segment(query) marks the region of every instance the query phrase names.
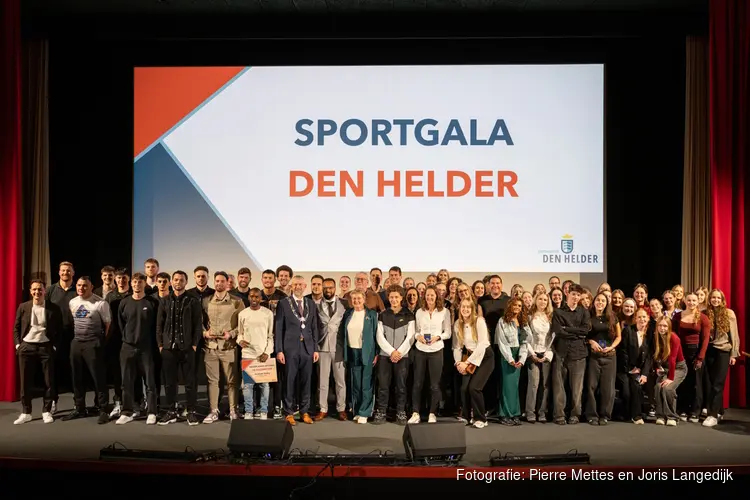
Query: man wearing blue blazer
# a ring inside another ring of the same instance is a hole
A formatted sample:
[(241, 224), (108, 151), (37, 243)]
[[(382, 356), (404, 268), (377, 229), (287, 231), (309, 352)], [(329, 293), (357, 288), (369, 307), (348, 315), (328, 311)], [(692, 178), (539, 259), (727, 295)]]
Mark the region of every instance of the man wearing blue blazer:
[(286, 420), (292, 425), (296, 425), (294, 418), (294, 395), (296, 391), (298, 377), (301, 392), (299, 410), (303, 422), (309, 424), (314, 423), (309, 414), (311, 387), (311, 380), (313, 364), (318, 361), (319, 324), (316, 305), (310, 297), (304, 297), (306, 282), (302, 276), (297, 275), (292, 278), (292, 295), (278, 301), (275, 322), (275, 345), (277, 353), (276, 358), (277, 362), (284, 366), (286, 376), (283, 408)]
[(350, 384), (353, 416), (355, 421), (360, 424), (366, 424), (373, 411), (374, 401), (374, 389), (373, 368), (377, 362), (377, 355), (376, 335), (378, 324), (378, 318), (377, 311), (365, 308), (365, 295), (361, 290), (350, 291), (350, 303), (352, 308), (347, 310), (342, 320), (339, 335), (345, 340), (344, 361), (350, 373)]

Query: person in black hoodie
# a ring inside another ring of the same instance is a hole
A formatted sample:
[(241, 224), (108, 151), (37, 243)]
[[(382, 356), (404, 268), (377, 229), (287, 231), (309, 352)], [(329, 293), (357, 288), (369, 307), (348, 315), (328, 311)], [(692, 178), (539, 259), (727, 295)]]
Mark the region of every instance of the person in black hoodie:
[(156, 424), (156, 415), (157, 411), (155, 373), (152, 347), (156, 334), (156, 322), (159, 306), (159, 301), (155, 295), (146, 295), (146, 276), (140, 273), (134, 273), (132, 280), (132, 294), (122, 299), (118, 308), (117, 317), (122, 337), (122, 345), (120, 353), (120, 365), (122, 369), (123, 395), (123, 408), (122, 413), (116, 423), (120, 425), (131, 422), (133, 418), (134, 389), (136, 384), (141, 385), (141, 376), (145, 381), (148, 413), (147, 424), (151, 425)]
[(198, 343), (202, 336), (203, 310), (201, 303), (191, 294), (186, 293), (187, 274), (179, 269), (172, 274), (172, 293), (160, 301), (156, 327), (157, 340), (162, 359), (163, 370), (165, 378), (165, 393), (168, 410), (159, 422), (159, 426), (177, 422), (176, 405), (178, 377), (179, 369), (183, 369), (185, 387), (187, 398), (187, 421), (190, 426), (198, 425), (199, 421), (195, 414), (197, 399), (197, 390), (195, 376), (195, 357)]

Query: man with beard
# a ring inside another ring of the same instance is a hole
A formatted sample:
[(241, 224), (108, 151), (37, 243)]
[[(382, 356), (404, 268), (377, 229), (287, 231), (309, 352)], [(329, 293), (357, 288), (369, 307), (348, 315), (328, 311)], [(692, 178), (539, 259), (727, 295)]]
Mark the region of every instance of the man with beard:
[(237, 287), (229, 290), (229, 293), (241, 299), (246, 308), (250, 306), (249, 297), (249, 286), (252, 274), (249, 268), (243, 267), (237, 272)]
[(336, 296), (336, 281), (331, 278), (325, 278), (323, 282), (322, 290), (323, 296), (317, 307), (320, 324), (320, 329), (318, 373), (319, 385), (318, 395), (320, 411), (315, 417), (315, 421), (319, 421), (325, 418), (328, 413), (329, 386), (330, 376), (332, 370), (335, 383), (336, 409), (339, 420), (347, 421), (346, 406), (346, 375), (343, 351), (343, 337), (339, 335), (339, 330), (346, 307), (343, 301)]
[[(282, 290), (275, 287), (276, 277), (276, 272), (270, 269), (263, 270), (261, 278), (263, 287), (261, 293), (261, 306), (269, 308), (275, 315), (278, 302), (287, 296)], [(279, 419), (283, 418), (282, 409), (282, 403), (284, 395), (285, 371), (282, 366), (277, 369), (277, 377), (278, 381), (274, 383), (270, 383), (271, 395), (271, 400), (274, 406), (274, 410), (273, 419)], [(276, 352), (274, 352), (272, 357), (276, 357)]]
[[(126, 297), (132, 294), (129, 275), (127, 269), (121, 268), (115, 272), (115, 280), (117, 284), (117, 289), (109, 294), (106, 300), (110, 308), (110, 314), (113, 319), (106, 341), (105, 350), (106, 368), (108, 385), (112, 385), (115, 393), (114, 400), (114, 406), (110, 414), (110, 419), (115, 419), (121, 417), (122, 407), (122, 372), (120, 364), (120, 354), (122, 346), (122, 338), (119, 323), (117, 319), (120, 303)], [(143, 401), (143, 389), (141, 385), (136, 391), (136, 396), (139, 403)]]
[(56, 348), (55, 385), (55, 395), (50, 412), (55, 414), (60, 389), (72, 387), (70, 356), (70, 348), (74, 335), (73, 317), (69, 308), (69, 301), (76, 297), (76, 288), (73, 279), (75, 274), (73, 264), (65, 261), (60, 263), (58, 272), (60, 280), (46, 289), (45, 300), (57, 305), (62, 310), (62, 331), (53, 342)]
[(93, 292), (95, 294), (106, 300), (108, 294), (116, 289), (116, 286), (114, 282), (114, 278), (115, 268), (112, 266), (104, 266), (101, 271), (102, 286), (96, 288)]

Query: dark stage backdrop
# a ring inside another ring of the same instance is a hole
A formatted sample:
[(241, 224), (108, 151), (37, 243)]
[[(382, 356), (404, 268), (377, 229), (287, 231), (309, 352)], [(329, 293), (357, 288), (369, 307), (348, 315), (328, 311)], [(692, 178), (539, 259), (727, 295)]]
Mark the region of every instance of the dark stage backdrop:
[[(51, 39), (50, 98), (51, 131), (50, 234), (53, 277), (59, 261), (68, 260), (76, 264), (76, 274), (97, 277), (102, 265), (128, 266), (131, 260), (132, 210), (132, 67), (139, 65), (250, 65), (327, 64), (606, 63), (606, 203), (608, 274), (611, 284), (630, 293), (637, 282), (647, 282), (653, 295), (660, 293), (680, 280), (683, 149), (685, 32), (661, 32), (657, 27), (635, 35), (602, 37), (481, 39), (458, 41), (311, 40), (274, 41), (109, 39), (100, 34), (87, 38), (84, 33), (58, 32)], [(587, 199), (568, 199), (563, 191), (549, 204), (550, 216), (589, 217)]]

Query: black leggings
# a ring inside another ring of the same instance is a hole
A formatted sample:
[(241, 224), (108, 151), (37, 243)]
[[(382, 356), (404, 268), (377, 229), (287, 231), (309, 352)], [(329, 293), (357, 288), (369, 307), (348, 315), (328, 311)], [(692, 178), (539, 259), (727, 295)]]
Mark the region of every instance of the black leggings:
[(426, 353), (415, 348), (414, 363), (414, 375), (412, 397), (412, 404), (413, 412), (420, 413), (420, 407), (421, 393), (426, 373), (429, 373), (431, 399), (430, 404), (429, 413), (434, 414), (437, 410), (442, 395), (440, 386), (443, 364), (443, 354), (442, 349), (436, 352)]
[(483, 390), (493, 371), (495, 366), (492, 345), (486, 349), (482, 361), (473, 374), (466, 374), (461, 377), (461, 387), (460, 391), (463, 413), (463, 417), (469, 419), (468, 408), (471, 407), (473, 411), (473, 420), (486, 421), (486, 414)]

